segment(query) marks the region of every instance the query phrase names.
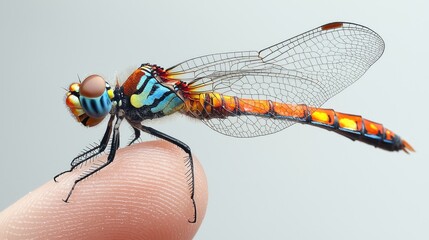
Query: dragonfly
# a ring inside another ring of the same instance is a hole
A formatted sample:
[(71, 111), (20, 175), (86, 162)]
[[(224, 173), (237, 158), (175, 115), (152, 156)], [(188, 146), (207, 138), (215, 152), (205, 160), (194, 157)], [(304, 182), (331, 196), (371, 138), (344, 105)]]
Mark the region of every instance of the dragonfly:
[(103, 153), (111, 142), (106, 162), (76, 179), (64, 202), (68, 202), (76, 185), (83, 180), (106, 167), (114, 160), (116, 151), (119, 147), (119, 127), (124, 120), (132, 126), (134, 134), (129, 146), (140, 138), (141, 132), (147, 133), (176, 145), (188, 155), (185, 162), (187, 170), (185, 177), (189, 187), (189, 195), (193, 205), (193, 216), (187, 221), (194, 223), (197, 219), (197, 212), (194, 197), (194, 165), (190, 147), (176, 138), (143, 124), (147, 120), (164, 117), (177, 112), (200, 120), (214, 130), (225, 135), (241, 138), (246, 138), (272, 134), (297, 123), (305, 124), (322, 128), (387, 151), (403, 151), (408, 153), (414, 150), (409, 143), (381, 124), (364, 118), (359, 115), (343, 113), (320, 107), (329, 99), (349, 86), (357, 80), (380, 58), (384, 51), (384, 42), (378, 34), (367, 27), (358, 24), (343, 22), (333, 22), (310, 30), (294, 37), (258, 51), (243, 51), (214, 54), (193, 58), (166, 69), (154, 64), (143, 64), (133, 72), (121, 85), (118, 80), (114, 89), (99, 75), (90, 75), (81, 82), (71, 84), (66, 94), (66, 104), (78, 122), (87, 127), (93, 127), (100, 123), (109, 115), (106, 131), (99, 144), (90, 148), (72, 160), (70, 169), (55, 176), (54, 181), (63, 174), (70, 172), (83, 163)]

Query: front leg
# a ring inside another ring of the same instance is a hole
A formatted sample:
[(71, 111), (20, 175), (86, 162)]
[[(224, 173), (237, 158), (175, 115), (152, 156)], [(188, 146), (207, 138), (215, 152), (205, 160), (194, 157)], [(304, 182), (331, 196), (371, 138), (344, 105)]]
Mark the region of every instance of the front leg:
[(189, 169), (186, 173), (186, 175), (189, 187), (190, 192), (190, 196), (193, 206), (194, 211), (194, 215), (192, 219), (188, 220), (188, 222), (193, 223), (195, 223), (197, 219), (197, 214), (196, 205), (194, 197), (195, 184), (194, 183), (194, 167), (193, 160), (191, 152), (191, 150), (188, 145), (179, 140), (159, 131), (150, 127), (145, 126), (139, 123), (132, 123), (133, 128), (138, 129), (145, 132), (157, 137), (165, 140), (179, 147), (183, 150), (188, 154), (188, 157), (185, 166)]
[(71, 167), (70, 170), (67, 170), (60, 173), (55, 176), (54, 177), (54, 181), (57, 182), (57, 178), (62, 175), (66, 173), (72, 172), (74, 169), (82, 163), (87, 161), (95, 157), (103, 152), (106, 148), (108, 144), (112, 130), (112, 123), (115, 117), (114, 113), (110, 117), (106, 130), (102, 139), (100, 142), (100, 144), (91, 148), (74, 158), (71, 163)]
[(116, 121), (113, 131), (112, 143), (108, 157), (106, 162), (97, 168), (86, 174), (80, 177), (76, 180), (75, 181), (69, 193), (66, 198), (66, 199), (62, 200), (67, 203), (76, 185), (83, 180), (94, 174), (110, 164), (114, 159), (116, 152), (116, 151), (119, 147), (119, 127), (123, 119), (123, 116), (119, 116)]

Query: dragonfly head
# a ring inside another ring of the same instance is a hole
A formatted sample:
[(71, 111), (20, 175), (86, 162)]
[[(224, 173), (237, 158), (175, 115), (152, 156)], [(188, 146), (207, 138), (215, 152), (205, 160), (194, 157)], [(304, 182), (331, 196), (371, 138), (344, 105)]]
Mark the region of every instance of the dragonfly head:
[(112, 108), (112, 100), (114, 97), (114, 91), (106, 81), (100, 75), (90, 75), (80, 83), (74, 83), (69, 86), (69, 90), (66, 95), (66, 103), (72, 113), (76, 118), (78, 122), (80, 122), (84, 125), (90, 127), (94, 126), (101, 122), (110, 111)]

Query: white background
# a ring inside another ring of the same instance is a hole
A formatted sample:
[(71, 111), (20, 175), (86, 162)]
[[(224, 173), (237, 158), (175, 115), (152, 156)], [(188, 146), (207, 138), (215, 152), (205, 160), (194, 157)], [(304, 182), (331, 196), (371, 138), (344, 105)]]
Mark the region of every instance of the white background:
[[(384, 124), (410, 142), (417, 150), (416, 154), (391, 153), (352, 141), (324, 130), (302, 125), (295, 125), (279, 133), (264, 137), (248, 139), (229, 138), (213, 131), (197, 120), (176, 116), (149, 125), (178, 138), (187, 143), (203, 164), (209, 181), (209, 203), (207, 215), (195, 239), (429, 239), (429, 155), (427, 149), (428, 91), (429, 21), (427, 1), (376, 1), (372, 0), (348, 1), (240, 1), (220, 0), (208, 2), (202, 1), (89, 1), (11, 1), (0, 0), (0, 64), (1, 98), (0, 137), (0, 210), (4, 208), (69, 166), (70, 161), (83, 147), (102, 138), (104, 126), (91, 129), (82, 127), (71, 117), (64, 103), (64, 89), (79, 76), (97, 73), (103, 75), (113, 84), (115, 73), (149, 62), (168, 67), (189, 58), (211, 53), (244, 50), (258, 50), (326, 23), (334, 21), (350, 21), (370, 27), (384, 38), (386, 45), (384, 56), (356, 83), (323, 105), (347, 113), (354, 113)], [(122, 126), (123, 143), (131, 134), (130, 128)], [(144, 140), (154, 139), (144, 135)]]

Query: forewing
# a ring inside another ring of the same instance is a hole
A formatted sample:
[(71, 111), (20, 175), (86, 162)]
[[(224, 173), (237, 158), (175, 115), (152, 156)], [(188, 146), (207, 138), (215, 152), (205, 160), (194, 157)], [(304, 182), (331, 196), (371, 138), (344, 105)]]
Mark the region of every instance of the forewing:
[(351, 23), (331, 23), (312, 30), (285, 41), (264, 49), (259, 52), (259, 56), (264, 63), (276, 64), (288, 69), (292, 69), (303, 73), (315, 80), (323, 87), (327, 99), (325, 101), (350, 85), (362, 76), (369, 68), (374, 63), (380, 58), (384, 50), (384, 42), (380, 36), (372, 30), (363, 26)]

